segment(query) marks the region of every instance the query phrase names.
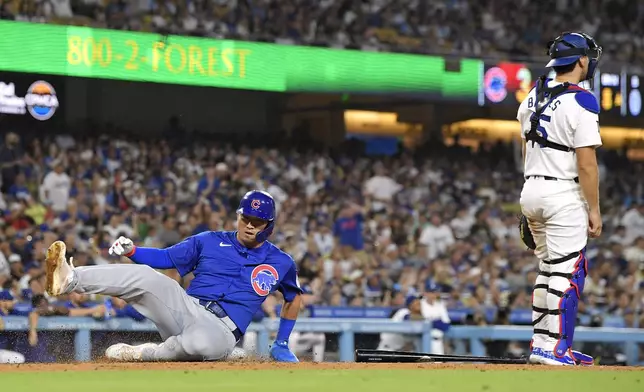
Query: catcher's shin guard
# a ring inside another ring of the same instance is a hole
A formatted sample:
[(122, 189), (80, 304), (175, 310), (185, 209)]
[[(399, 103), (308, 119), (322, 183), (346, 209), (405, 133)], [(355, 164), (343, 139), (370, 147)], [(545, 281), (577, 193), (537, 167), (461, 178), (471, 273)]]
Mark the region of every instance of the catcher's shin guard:
[(531, 348), (542, 348), (549, 334), (549, 312), (547, 304), (548, 273), (540, 270), (535, 282), (532, 294), (532, 314), (533, 336), (531, 343)]
[(556, 339), (553, 351), (556, 357), (563, 357), (572, 348), (578, 305), (584, 286), (585, 278), (587, 274), (587, 262), (583, 251), (579, 251), (560, 259), (549, 261), (551, 269), (548, 286), (548, 294), (547, 301), (550, 315), (549, 328), (549, 337)]

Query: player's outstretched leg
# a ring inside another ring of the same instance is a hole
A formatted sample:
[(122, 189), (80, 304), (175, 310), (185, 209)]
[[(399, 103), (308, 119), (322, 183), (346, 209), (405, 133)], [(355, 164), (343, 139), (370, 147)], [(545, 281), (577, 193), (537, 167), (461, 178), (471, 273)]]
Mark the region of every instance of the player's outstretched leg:
[(74, 291), (82, 293), (107, 295), (121, 298), (131, 304), (138, 311), (155, 324), (164, 342), (160, 344), (148, 343), (137, 346), (122, 344), (113, 345), (105, 352), (108, 359), (124, 361), (157, 361), (220, 359), (225, 358), (235, 345), (235, 339), (230, 330), (218, 317), (202, 308), (196, 299), (189, 297), (177, 282), (145, 265), (127, 264), (81, 267), (76, 268), (65, 258), (66, 246), (62, 241), (56, 241), (47, 249), (46, 266), (47, 293), (56, 296)]
[(118, 297), (133, 305), (135, 309), (155, 324), (164, 340), (170, 336), (178, 335), (184, 328), (184, 316), (189, 298), (177, 282), (147, 266), (131, 264), (115, 264), (111, 265), (82, 267), (74, 268), (73, 264), (66, 259), (66, 245), (61, 241), (56, 241), (48, 248), (46, 260), (47, 265), (46, 278), (47, 292), (52, 296), (56, 296), (74, 291), (79, 293), (108, 295)]

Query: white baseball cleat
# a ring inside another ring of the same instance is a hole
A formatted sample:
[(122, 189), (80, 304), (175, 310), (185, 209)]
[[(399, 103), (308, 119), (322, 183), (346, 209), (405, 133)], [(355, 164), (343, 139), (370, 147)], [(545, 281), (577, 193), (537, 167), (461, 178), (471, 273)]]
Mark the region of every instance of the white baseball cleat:
[(65, 255), (66, 253), (66, 246), (64, 242), (60, 241), (56, 241), (49, 246), (46, 255), (46, 291), (51, 296), (58, 296), (64, 293), (67, 286), (73, 279), (73, 269), (72, 258), (68, 262)]
[(106, 351), (105, 355), (108, 359), (120, 361), (142, 361), (143, 352), (146, 348), (151, 347), (156, 347), (157, 345), (153, 343), (146, 343), (139, 345), (134, 346), (122, 343), (118, 343), (109, 347)]
[(233, 350), (226, 359), (231, 361), (238, 360), (249, 359), (250, 355), (243, 349), (239, 347), (235, 347)]
[(16, 352), (5, 350), (0, 349), (0, 364), (21, 364), (25, 363), (25, 359), (24, 355)]

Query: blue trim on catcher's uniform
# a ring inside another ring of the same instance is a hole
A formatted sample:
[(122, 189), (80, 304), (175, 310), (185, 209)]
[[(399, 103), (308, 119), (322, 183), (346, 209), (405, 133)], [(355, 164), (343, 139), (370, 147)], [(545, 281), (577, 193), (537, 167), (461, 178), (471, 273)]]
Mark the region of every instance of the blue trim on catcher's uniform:
[(593, 94), (588, 91), (584, 90), (585, 91), (578, 91), (575, 95), (575, 99), (578, 104), (583, 108), (595, 114), (600, 114), (600, 109), (599, 104), (597, 98)]

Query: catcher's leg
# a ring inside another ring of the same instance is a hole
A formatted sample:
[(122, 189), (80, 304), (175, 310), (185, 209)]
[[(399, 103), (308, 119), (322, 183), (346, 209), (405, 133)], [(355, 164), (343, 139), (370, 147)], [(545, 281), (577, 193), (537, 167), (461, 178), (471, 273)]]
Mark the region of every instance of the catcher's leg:
[(556, 358), (562, 358), (567, 355), (584, 364), (592, 364), (592, 358), (584, 354), (572, 352), (572, 348), (579, 301), (583, 292), (585, 280), (587, 273), (587, 261), (583, 251), (570, 255), (568, 260), (551, 265), (551, 275), (548, 286), (548, 307), (553, 310), (550, 317), (550, 337), (554, 342), (552, 350)]
[(548, 293), (547, 300), (549, 312), (549, 337), (545, 348), (548, 353), (552, 353), (558, 362), (568, 362), (567, 358), (571, 358), (574, 363), (592, 364), (592, 357), (572, 351), (572, 347), (578, 306), (582, 294), (587, 273), (587, 263), (584, 252), (587, 242), (588, 218), (586, 208), (577, 197), (565, 197), (571, 202), (558, 207), (555, 214), (547, 221), (546, 229), (549, 258), (543, 263), (548, 263), (550, 270), (550, 275), (548, 279)]
[(549, 329), (549, 321), (547, 305), (547, 295), (549, 266), (541, 261), (548, 258), (546, 239), (545, 224), (535, 220), (530, 222), (530, 229), (536, 244), (535, 254), (539, 259), (539, 273), (536, 279), (532, 294), (532, 314), (533, 336), (530, 345), (531, 349), (542, 349), (548, 337)]

